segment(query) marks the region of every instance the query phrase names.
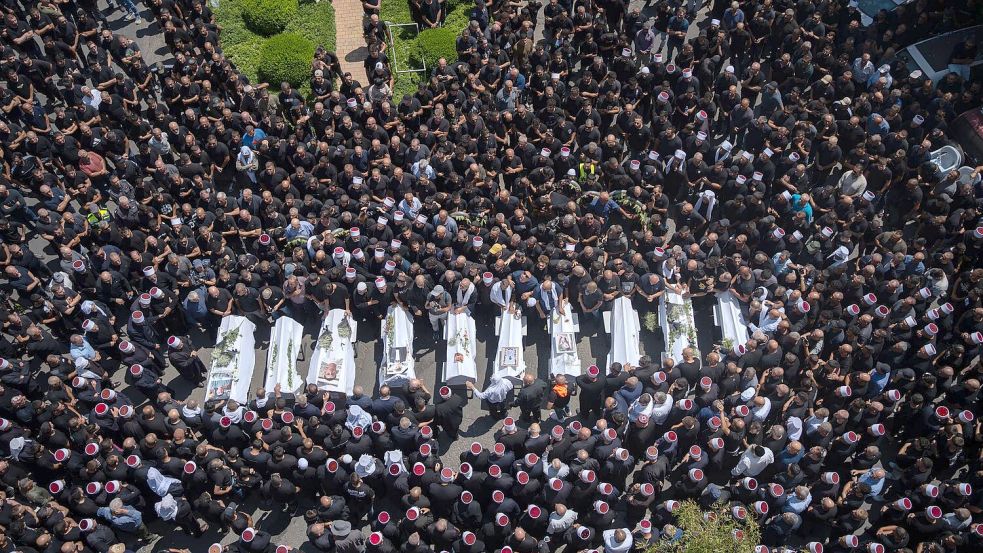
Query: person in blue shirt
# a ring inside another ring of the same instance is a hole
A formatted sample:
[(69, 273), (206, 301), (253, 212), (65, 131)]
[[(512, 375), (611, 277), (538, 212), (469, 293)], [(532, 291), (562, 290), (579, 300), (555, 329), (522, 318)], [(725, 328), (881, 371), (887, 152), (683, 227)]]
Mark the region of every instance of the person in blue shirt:
[(250, 125), (246, 127), (246, 131), (243, 135), (241, 140), (243, 146), (253, 148), (253, 144), (257, 144), (267, 137), (267, 134), (261, 129)]
[(626, 218), (632, 218), (619, 204), (610, 198), (610, 194), (606, 191), (602, 191), (597, 198), (593, 199), (588, 207), (588, 211), (599, 217), (604, 221), (609, 217), (612, 212), (616, 211)]
[(795, 212), (804, 212), (808, 223), (812, 224), (813, 218), (813, 210), (811, 202), (811, 197), (807, 194), (793, 194), (791, 200), (791, 206)]
[(117, 498), (111, 501), (108, 507), (102, 507), (97, 510), (97, 516), (107, 520), (114, 529), (131, 534), (137, 535), (138, 539), (144, 540), (149, 537), (150, 533), (142, 520), (142, 515), (140, 511), (131, 506), (125, 505), (121, 499)]

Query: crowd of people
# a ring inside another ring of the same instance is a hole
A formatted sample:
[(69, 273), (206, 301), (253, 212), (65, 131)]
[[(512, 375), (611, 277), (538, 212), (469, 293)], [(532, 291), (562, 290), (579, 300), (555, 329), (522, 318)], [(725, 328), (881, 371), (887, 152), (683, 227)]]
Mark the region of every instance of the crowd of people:
[[(170, 51), (165, 65), (148, 63), (135, 39), (114, 31), (95, 0), (2, 2), (0, 109), (0, 260), (4, 275), (0, 375), (0, 552), (126, 553), (173, 529), (216, 539), (208, 553), (361, 552), (629, 552), (686, 538), (675, 516), (685, 500), (761, 525), (756, 550), (965, 552), (983, 549), (983, 431), (978, 420), (983, 336), (983, 226), (980, 222), (980, 171), (941, 173), (929, 154), (949, 143), (948, 124), (983, 98), (969, 67), (979, 54), (974, 38), (954, 45), (949, 74), (936, 83), (896, 56), (912, 42), (979, 21), (980, 1), (915, 0), (862, 25), (860, 12), (841, 0), (753, 0), (668, 2), (638, 8), (620, 0), (478, 1), (456, 43), (458, 59), (442, 59), (414, 93), (395, 98), (378, 2), (366, 1), (366, 75), (343, 73), (337, 55), (319, 47), (312, 62), (309, 94), (287, 83), (252, 83), (225, 57), (210, 3), (203, 0), (122, 0), (127, 20), (155, 20)], [(458, 459), (442, 453), (460, 434), (469, 392), (415, 381), (345, 394), (260, 388), (246, 402), (180, 397), (162, 377), (169, 365), (193, 388), (207, 377), (198, 349), (210, 345), (222, 316), (246, 315), (265, 333), (277, 317), (292, 316), (316, 335), (323, 312), (343, 308), (372, 328), (392, 307), (405, 308), (436, 338), (448, 312), (468, 312), (485, 325), (505, 311), (527, 315), (536, 341), (553, 310), (579, 312), (585, 332), (603, 332), (599, 315), (621, 296), (649, 314), (667, 289), (693, 298), (701, 309), (726, 290), (738, 298), (751, 333), (748, 343), (685, 351), (680, 361), (643, 356), (637, 365), (587, 366), (577, 379), (549, 378), (547, 367), (533, 367), (517, 389), (497, 378), (473, 394), (500, 420), (492, 443), (471, 442)], [(305, 517), (309, 544), (279, 542), (246, 506), (258, 499), (271, 509)], [(441, 0), (422, 0), (411, 4), (422, 25), (436, 27), (452, 6)]]

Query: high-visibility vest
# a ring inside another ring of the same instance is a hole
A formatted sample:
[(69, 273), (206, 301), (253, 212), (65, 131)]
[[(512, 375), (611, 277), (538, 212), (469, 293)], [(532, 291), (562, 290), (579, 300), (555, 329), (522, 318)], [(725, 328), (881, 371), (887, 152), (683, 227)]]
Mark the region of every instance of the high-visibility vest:
[(580, 163), (578, 166), (578, 180), (582, 183), (586, 181), (588, 177), (596, 175), (596, 166), (592, 163)]

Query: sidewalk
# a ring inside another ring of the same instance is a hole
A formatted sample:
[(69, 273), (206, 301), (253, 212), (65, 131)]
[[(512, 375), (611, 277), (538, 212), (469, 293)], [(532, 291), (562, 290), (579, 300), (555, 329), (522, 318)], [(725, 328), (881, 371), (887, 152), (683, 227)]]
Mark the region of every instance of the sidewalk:
[(364, 68), (362, 63), (368, 55), (362, 32), (363, 16), (364, 12), (361, 3), (357, 0), (333, 0), (335, 10), (337, 43), (336, 50), (344, 72), (350, 72), (356, 80), (367, 86)]

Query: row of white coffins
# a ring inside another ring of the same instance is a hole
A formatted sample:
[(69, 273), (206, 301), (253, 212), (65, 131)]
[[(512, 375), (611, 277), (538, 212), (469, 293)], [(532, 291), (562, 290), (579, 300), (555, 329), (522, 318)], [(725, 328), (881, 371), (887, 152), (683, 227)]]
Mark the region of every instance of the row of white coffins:
[[(322, 390), (351, 394), (355, 381), (355, 342), (359, 323), (343, 310), (334, 309), (325, 316), (305, 372), (297, 364), (307, 357), (302, 350), (303, 325), (285, 316), (277, 320), (272, 330), (264, 386), (270, 391), (278, 384), (283, 391), (296, 392), (311, 382)], [(255, 361), (255, 325), (244, 317), (228, 316), (221, 321), (206, 387), (207, 398), (229, 398), (244, 402), (249, 394)], [(403, 307), (393, 306), (380, 324), (383, 347), (378, 379), (380, 383), (399, 384), (416, 377), (413, 349), (413, 319)], [(453, 386), (477, 381), (475, 320), (467, 313), (450, 313), (444, 326), (446, 353), (441, 381)], [(685, 348), (698, 346), (692, 301), (688, 298), (667, 290), (659, 303), (659, 320), (666, 346), (662, 355), (680, 361)], [(628, 299), (618, 297), (603, 315), (605, 329), (610, 335), (610, 349), (605, 362), (637, 365), (641, 356), (639, 343), (640, 327), (639, 315)], [(492, 364), (493, 375), (518, 382), (527, 370), (523, 340), (527, 333), (527, 321), (519, 311), (502, 313), (495, 321), (498, 344)], [(577, 377), (584, 368), (577, 349), (577, 334), (580, 330), (579, 317), (566, 306), (564, 310), (554, 309), (547, 324), (551, 344), (549, 374)], [(747, 342), (748, 332), (737, 298), (728, 292), (717, 295), (714, 317), (726, 343), (741, 344)]]

